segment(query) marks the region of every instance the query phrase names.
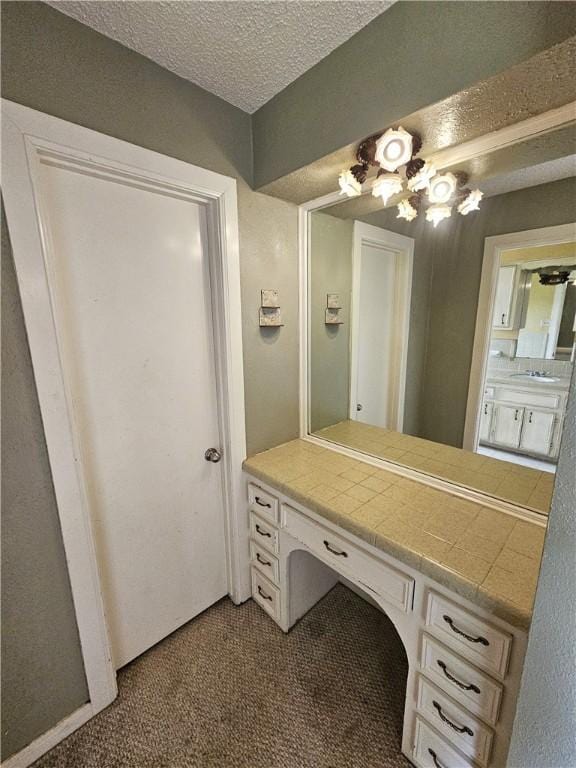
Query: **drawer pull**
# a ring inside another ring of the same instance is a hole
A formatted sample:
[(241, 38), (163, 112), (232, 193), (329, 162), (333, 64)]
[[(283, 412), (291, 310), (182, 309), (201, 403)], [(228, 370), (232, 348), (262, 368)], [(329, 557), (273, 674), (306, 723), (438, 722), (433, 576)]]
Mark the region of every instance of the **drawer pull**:
[(265, 531), (257, 524), (256, 523), (255, 528), (257, 533), (262, 536), (267, 537), (271, 537), (271, 533)]
[(466, 684), (454, 677), (448, 672), (446, 664), (442, 661), (438, 660), (437, 663), (442, 670), (445, 676), (452, 682), (459, 686), (463, 690), (468, 690), (473, 692), (480, 695), (480, 689), (476, 685), (472, 684)]
[(329, 552), (337, 556), (339, 556), (348, 557), (348, 553), (344, 551), (339, 551), (333, 548), (328, 541), (325, 540), (323, 541), (324, 545)]
[(258, 594), (264, 599), (268, 601), (272, 601), (273, 598), (265, 593), (262, 589), (260, 585), (258, 585), (257, 590), (258, 590)]
[(271, 504), (269, 503), (263, 502), (259, 496), (255, 496), (255, 502), (260, 506), (268, 508), (271, 508)]
[(451, 721), (443, 712), (441, 706), (437, 701), (432, 701), (433, 705), (435, 709), (436, 709), (441, 720), (448, 725), (454, 730), (459, 733), (466, 734), (472, 737), (474, 736), (473, 732), (469, 727), (465, 726), (458, 726)]
[(256, 556), (257, 561), (266, 566), (271, 566), (272, 564), (271, 562), (266, 560), (265, 560), (257, 551)]
[(453, 632), (464, 637), (467, 641), (474, 643), (479, 643), (485, 646), (489, 646), (489, 641), (485, 638), (481, 636), (477, 637), (470, 636), (461, 630), (456, 627), (451, 617), (447, 615), (443, 615), (444, 621), (449, 625)]
[(445, 766), (438, 760), (436, 752), (430, 748), (429, 747), (428, 751), (432, 758), (435, 767), (438, 768), (445, 768)]

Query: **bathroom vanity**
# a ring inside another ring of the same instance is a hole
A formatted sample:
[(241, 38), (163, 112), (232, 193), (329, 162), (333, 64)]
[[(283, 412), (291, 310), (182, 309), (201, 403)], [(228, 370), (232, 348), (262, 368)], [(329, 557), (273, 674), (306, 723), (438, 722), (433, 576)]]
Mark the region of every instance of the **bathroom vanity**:
[(252, 596), (285, 633), (342, 578), (390, 617), (403, 644), (409, 667), (401, 751), (418, 768), (504, 767), (506, 761), (544, 537), (544, 524), (526, 521), (397, 474), (305, 440), (297, 440), (250, 458), (245, 461)]
[(481, 444), (488, 445), (552, 460), (558, 458), (569, 384), (569, 379), (550, 376), (537, 377), (527, 374), (491, 375), (487, 377), (481, 414), (479, 435)]

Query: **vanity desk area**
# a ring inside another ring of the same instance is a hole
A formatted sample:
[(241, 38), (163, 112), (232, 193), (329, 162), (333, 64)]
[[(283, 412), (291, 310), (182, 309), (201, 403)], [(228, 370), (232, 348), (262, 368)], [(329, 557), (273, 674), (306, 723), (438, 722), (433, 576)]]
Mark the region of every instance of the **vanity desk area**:
[(249, 522), (252, 596), (285, 633), (342, 578), (388, 615), (404, 645), (409, 667), (401, 751), (417, 768), (459, 768), (477, 765), (485, 768), (505, 766), (545, 531), (543, 524), (526, 521), (418, 482), (305, 440), (296, 440), (245, 460)]

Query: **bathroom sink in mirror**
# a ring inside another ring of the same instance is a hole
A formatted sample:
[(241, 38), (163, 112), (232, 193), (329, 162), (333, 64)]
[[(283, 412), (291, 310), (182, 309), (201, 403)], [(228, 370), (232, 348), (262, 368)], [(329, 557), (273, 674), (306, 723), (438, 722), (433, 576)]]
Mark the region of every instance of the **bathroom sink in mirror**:
[(453, 207), (451, 216), (435, 223), (421, 213), (409, 221), (401, 217), (401, 193), (376, 209), (371, 192), (340, 198), (308, 212), (308, 431), (312, 435), (543, 514), (549, 510), (575, 352), (576, 278), (576, 227), (573, 223), (576, 185), (574, 157), (558, 167), (558, 178), (547, 172), (540, 184), (539, 167), (526, 165), (523, 184), (518, 185), (517, 175), (494, 161), (489, 164), (493, 177), (477, 181), (485, 193), (479, 209), (460, 216)]

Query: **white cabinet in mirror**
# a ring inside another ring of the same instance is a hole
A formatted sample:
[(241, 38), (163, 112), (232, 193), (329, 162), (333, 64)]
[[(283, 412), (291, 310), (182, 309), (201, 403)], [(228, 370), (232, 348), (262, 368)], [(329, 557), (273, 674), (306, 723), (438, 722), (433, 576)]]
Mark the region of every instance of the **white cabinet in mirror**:
[[(301, 206), (303, 298), (308, 310), (302, 313), (302, 436), (334, 443), (406, 469), (427, 475), (511, 511), (548, 514), (574, 359), (576, 300), (576, 226), (569, 199), (576, 191), (576, 178), (564, 178), (542, 184), (533, 168), (530, 175), (538, 186), (539, 211), (528, 212), (527, 201), (535, 199), (532, 188), (517, 189), (509, 166), (528, 154), (511, 151), (485, 165), (469, 162), (472, 184), (481, 183), (486, 193), (480, 211), (444, 220), (432, 229), (421, 215), (409, 222), (396, 217), (398, 200), (392, 197), (389, 208), (367, 193), (348, 200), (332, 196)], [(325, 294), (337, 292), (349, 323), (336, 327), (325, 326)], [(508, 220), (525, 229), (495, 236), (491, 233), (505, 231)]]

